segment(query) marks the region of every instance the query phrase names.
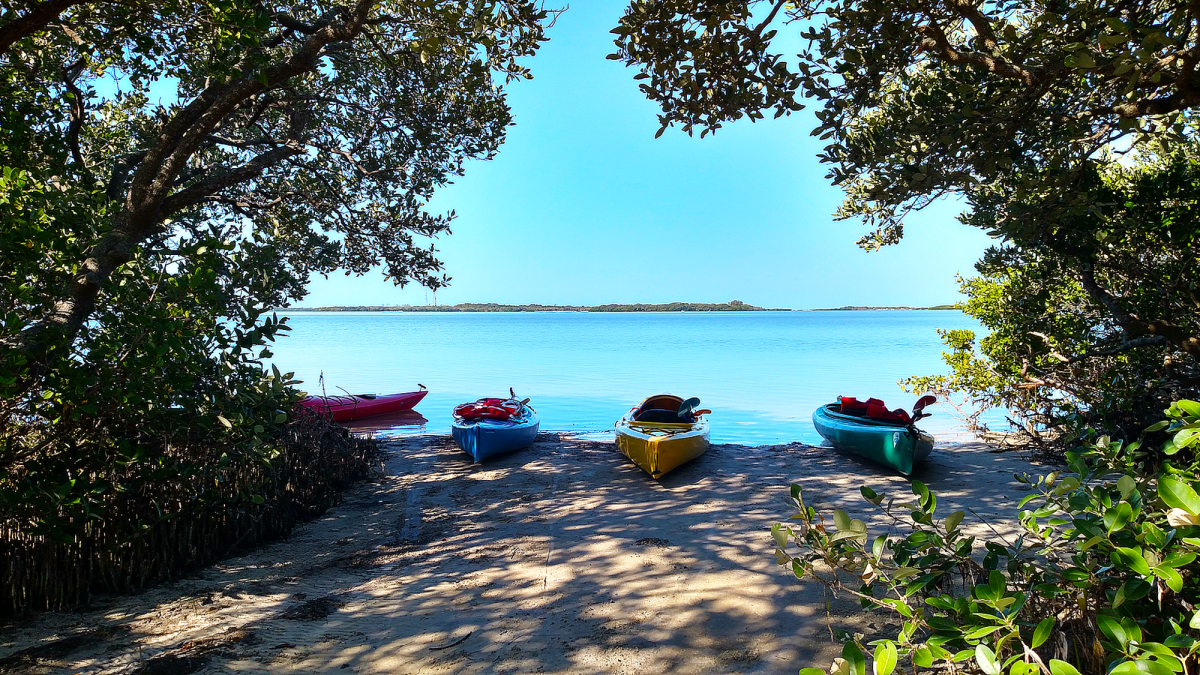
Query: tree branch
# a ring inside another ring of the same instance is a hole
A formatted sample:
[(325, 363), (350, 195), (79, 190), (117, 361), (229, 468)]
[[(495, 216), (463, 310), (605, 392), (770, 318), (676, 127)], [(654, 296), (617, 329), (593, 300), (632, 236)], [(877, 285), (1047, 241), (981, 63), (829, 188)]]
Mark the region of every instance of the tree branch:
[(1111, 356), (1138, 348), (1149, 346), (1164, 346), (1170, 343), (1165, 337), (1160, 335), (1153, 335), (1132, 339), (1125, 339), (1119, 344), (1108, 348), (1092, 350), (1082, 354), (1067, 359), (1066, 364), (1075, 363), (1090, 358), (1102, 356)]
[(1186, 95), (1181, 92), (1176, 92), (1168, 95), (1154, 98), (1142, 99), (1109, 107), (1094, 109), (1099, 113), (1113, 114), (1127, 119), (1153, 115), (1163, 115), (1191, 107), (1200, 101), (1200, 97)]
[(16, 41), (42, 30), (63, 12), (76, 4), (82, 4), (82, 0), (47, 0), (32, 7), (27, 13), (0, 27), (0, 54), (7, 53)]
[(131, 170), (145, 157), (147, 151), (139, 151), (118, 157), (114, 163), (106, 191), (106, 195), (110, 201), (118, 201), (123, 193)]
[(67, 134), (67, 141), (74, 161), (78, 166), (80, 173), (92, 183), (96, 183), (85, 161), (80, 146), (80, 133), (86, 118), (83, 92), (75, 83), (83, 68), (82, 60), (68, 68), (64, 69), (63, 78), (64, 85), (71, 97), (69, 102), (70, 118)]
[(974, 6), (965, 0), (947, 0), (947, 3), (955, 13), (967, 20), (972, 26), (978, 36), (982, 39), (984, 46), (995, 54), (999, 54), (1000, 50), (999, 43), (988, 18)]
[(1113, 316), (1126, 332), (1128, 336), (1142, 336), (1146, 335), (1161, 336), (1193, 357), (1200, 358), (1200, 337), (1192, 335), (1186, 330), (1165, 320), (1145, 321), (1122, 308), (1116, 298), (1096, 282), (1093, 264), (1084, 262), (1081, 266), (1080, 279), (1081, 284), (1091, 297), (1108, 309)]
[(768, 16), (754, 29), (753, 33), (756, 38), (760, 37), (767, 26), (769, 26), (774, 20), (779, 12), (783, 7), (791, 2), (791, 0), (777, 0)]
[(161, 215), (165, 217), (202, 201), (222, 190), (237, 184), (258, 178), (264, 170), (288, 157), (304, 153), (303, 147), (296, 143), (290, 142), (279, 147), (271, 149), (228, 171), (208, 178), (171, 195), (162, 202)]
[(918, 51), (930, 52), (948, 63), (959, 65), (974, 65), (982, 67), (991, 72), (1005, 78), (1019, 80), (1028, 86), (1033, 86), (1037, 84), (1041, 74), (1017, 66), (1000, 57), (973, 51), (960, 51), (951, 46), (945, 34), (932, 18), (929, 24), (918, 27), (918, 31), (926, 36), (918, 43)]

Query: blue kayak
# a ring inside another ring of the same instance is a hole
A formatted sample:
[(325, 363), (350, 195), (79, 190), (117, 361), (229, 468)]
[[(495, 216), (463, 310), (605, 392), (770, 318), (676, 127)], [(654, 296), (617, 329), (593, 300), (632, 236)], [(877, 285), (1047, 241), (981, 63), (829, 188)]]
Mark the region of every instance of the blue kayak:
[(516, 416), (507, 420), (484, 419), (472, 420), (456, 417), (452, 425), (452, 435), (457, 445), (479, 462), (491, 457), (528, 447), (533, 443), (538, 433), (540, 422), (534, 411), (526, 405)]

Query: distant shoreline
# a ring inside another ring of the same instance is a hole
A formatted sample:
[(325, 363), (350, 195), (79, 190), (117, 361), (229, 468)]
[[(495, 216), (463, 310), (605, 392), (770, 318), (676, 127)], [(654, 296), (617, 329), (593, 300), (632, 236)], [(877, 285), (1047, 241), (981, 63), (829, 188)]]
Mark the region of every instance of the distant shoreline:
[(907, 310), (936, 311), (957, 310), (961, 308), (956, 304), (946, 304), (927, 307), (891, 306), (847, 306), (835, 308), (821, 308), (805, 310), (793, 310), (796, 311), (896, 311)]
[(628, 312), (668, 312), (761, 311), (778, 312), (805, 311), (899, 311), (910, 310), (933, 311), (955, 310), (960, 308), (953, 304), (922, 307), (847, 306), (834, 308), (800, 309), (776, 308), (764, 308), (735, 301), (723, 304), (703, 303), (631, 304), (609, 304), (593, 306), (551, 305), (532, 304), (524, 305), (508, 305), (493, 303), (463, 303), (456, 305), (380, 305), (276, 308), (277, 312), (467, 312), (475, 313), (518, 312), (590, 312), (605, 313)]

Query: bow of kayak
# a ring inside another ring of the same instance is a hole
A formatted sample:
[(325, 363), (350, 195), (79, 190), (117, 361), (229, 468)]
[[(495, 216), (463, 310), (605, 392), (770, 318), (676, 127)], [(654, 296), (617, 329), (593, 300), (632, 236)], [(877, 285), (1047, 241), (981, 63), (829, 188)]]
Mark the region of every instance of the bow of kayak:
[(530, 446), (536, 438), (540, 425), (537, 415), (530, 409), (526, 408), (523, 415), (507, 420), (482, 419), (478, 420), (454, 419), (451, 430), (452, 436), (458, 446), (472, 457), (476, 463), (488, 458), (515, 451)]
[(654, 478), (658, 478), (686, 463), (703, 455), (709, 447), (709, 425), (707, 420), (702, 419), (692, 424), (642, 423), (624, 418), (615, 427), (616, 443), (621, 452)]
[(837, 412), (838, 403), (822, 405), (813, 412), (812, 421), (818, 433), (835, 447), (855, 454), (880, 464), (890, 467), (907, 476), (911, 474), (915, 466), (927, 458), (934, 446), (934, 437), (914, 426), (872, 420)]

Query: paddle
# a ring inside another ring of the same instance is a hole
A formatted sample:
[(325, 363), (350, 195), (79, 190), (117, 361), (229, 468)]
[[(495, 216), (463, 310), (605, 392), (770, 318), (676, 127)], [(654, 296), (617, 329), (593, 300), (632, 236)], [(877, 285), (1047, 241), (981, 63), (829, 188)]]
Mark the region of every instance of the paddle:
[(514, 390), (511, 386), (510, 388), (510, 400), (517, 402), (517, 409), (514, 414), (519, 414), (521, 410), (525, 408), (531, 399), (528, 397), (522, 400), (517, 400)]
[(700, 403), (700, 399), (697, 397), (690, 397), (682, 402), (677, 412), (680, 418), (685, 418), (692, 413)]
[(937, 400), (935, 396), (931, 395), (926, 395), (919, 399), (914, 406), (911, 416), (913, 423), (923, 418), (931, 416), (931, 414), (924, 413), (923, 411), (926, 406), (936, 403)]

